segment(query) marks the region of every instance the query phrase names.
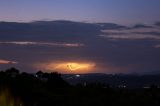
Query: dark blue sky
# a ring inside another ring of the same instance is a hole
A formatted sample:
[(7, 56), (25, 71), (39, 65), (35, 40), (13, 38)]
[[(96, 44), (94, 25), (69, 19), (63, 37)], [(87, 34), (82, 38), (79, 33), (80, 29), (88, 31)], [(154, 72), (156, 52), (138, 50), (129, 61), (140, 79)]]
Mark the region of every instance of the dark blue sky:
[(159, 21), (160, 17), (160, 12), (157, 10), (160, 10), (160, 0), (0, 0), (0, 20), (3, 21), (22, 21), (43, 20), (47, 20), (45, 19), (54, 20), (58, 20), (62, 19), (69, 20), (79, 21), (100, 22), (112, 22), (124, 24), (143, 23), (149, 23), (157, 21)]

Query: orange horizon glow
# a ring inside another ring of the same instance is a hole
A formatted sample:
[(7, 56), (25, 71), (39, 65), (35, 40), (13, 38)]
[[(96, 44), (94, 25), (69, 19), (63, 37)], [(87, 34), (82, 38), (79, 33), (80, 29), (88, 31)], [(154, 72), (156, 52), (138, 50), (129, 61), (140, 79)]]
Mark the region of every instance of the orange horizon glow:
[(42, 64), (37, 64), (37, 67), (43, 69), (47, 71), (57, 71), (63, 73), (86, 73), (90, 72), (94, 69), (95, 65), (95, 63), (91, 62), (50, 62), (52, 63), (44, 64), (46, 63)]

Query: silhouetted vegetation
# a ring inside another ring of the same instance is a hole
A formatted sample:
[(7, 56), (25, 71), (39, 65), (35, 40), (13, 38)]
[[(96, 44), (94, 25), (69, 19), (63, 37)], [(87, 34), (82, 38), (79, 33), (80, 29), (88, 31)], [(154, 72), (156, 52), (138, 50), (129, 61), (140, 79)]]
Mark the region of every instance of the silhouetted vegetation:
[(121, 87), (122, 88), (113, 88), (108, 85), (96, 82), (90, 83), (82, 83), (75, 85), (71, 85), (64, 80), (62, 79), (61, 74), (55, 72), (49, 73), (45, 73), (41, 71), (36, 72), (38, 73), (33, 74), (29, 74), (24, 72), (20, 73), (19, 70), (18, 70), (14, 68), (10, 68), (12, 69), (8, 69), (5, 71), (0, 71), (0, 106), (118, 106), (137, 106), (141, 105), (148, 106), (159, 106), (160, 104), (160, 90), (157, 85), (152, 85), (148, 88), (129, 89)]

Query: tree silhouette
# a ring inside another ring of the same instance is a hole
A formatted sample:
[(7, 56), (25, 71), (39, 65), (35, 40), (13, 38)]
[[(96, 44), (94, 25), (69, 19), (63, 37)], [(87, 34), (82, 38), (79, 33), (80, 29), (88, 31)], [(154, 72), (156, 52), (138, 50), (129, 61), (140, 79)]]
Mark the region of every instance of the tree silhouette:
[(14, 77), (19, 74), (19, 70), (13, 67), (9, 69), (8, 69), (5, 71), (7, 75)]

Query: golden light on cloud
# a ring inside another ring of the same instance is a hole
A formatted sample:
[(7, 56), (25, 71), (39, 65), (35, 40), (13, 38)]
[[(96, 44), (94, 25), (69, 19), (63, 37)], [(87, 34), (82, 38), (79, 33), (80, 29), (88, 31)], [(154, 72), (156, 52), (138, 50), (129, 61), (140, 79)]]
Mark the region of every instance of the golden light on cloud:
[(92, 71), (95, 67), (95, 63), (91, 62), (50, 62), (52, 63), (44, 64), (38, 64), (37, 67), (41, 68), (47, 71), (57, 71), (61, 73), (87, 73)]
[(77, 70), (83, 68), (88, 68), (90, 66), (88, 64), (84, 64), (72, 63), (68, 63), (67, 66), (69, 69), (70, 70), (72, 71)]
[(13, 61), (12, 61), (0, 59), (0, 64), (17, 64), (19, 62)]

